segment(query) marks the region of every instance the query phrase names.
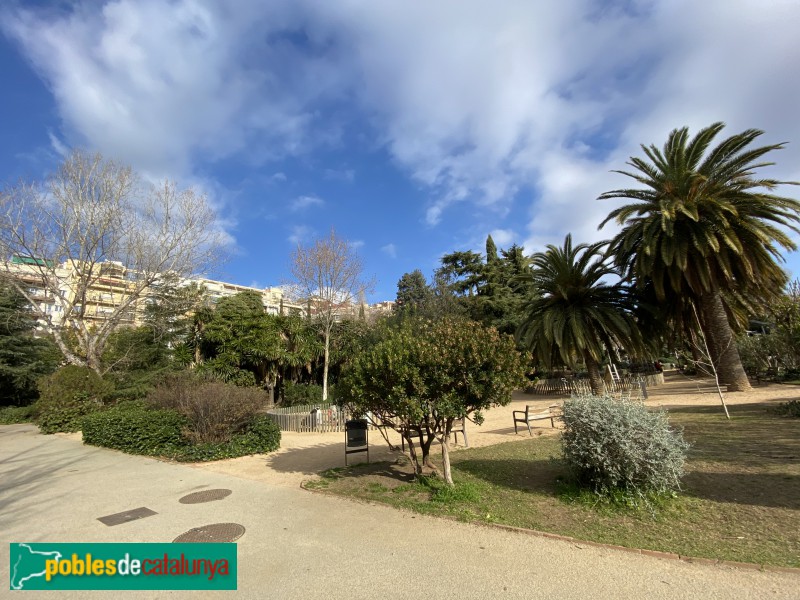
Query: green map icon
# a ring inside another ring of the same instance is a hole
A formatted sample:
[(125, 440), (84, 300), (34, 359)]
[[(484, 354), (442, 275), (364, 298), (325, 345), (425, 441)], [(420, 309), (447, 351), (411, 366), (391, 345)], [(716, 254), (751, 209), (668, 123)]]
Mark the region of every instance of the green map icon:
[(10, 567), (10, 589), (15, 590), (26, 589), (26, 583), (30, 588), (42, 589), (40, 582), (34, 580), (38, 579), (45, 580), (45, 564), (47, 560), (59, 560), (63, 557), (59, 551), (44, 551), (34, 550), (29, 544), (19, 543), (10, 545), (11, 562)]

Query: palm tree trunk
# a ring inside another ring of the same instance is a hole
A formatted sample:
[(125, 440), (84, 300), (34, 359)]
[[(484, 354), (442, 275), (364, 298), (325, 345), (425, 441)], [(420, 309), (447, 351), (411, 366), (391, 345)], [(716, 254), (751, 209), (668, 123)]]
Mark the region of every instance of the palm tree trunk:
[(584, 358), (589, 376), (590, 384), (593, 395), (601, 395), (603, 392), (603, 381), (601, 373), (600, 374), (599, 364), (591, 355), (588, 351), (584, 351)]
[(721, 297), (718, 291), (713, 291), (702, 295), (699, 299), (699, 307), (702, 314), (701, 324), (709, 344), (711, 359), (718, 372), (720, 382), (726, 384), (729, 391), (747, 391), (752, 388), (742, 365), (735, 339), (723, 305)]

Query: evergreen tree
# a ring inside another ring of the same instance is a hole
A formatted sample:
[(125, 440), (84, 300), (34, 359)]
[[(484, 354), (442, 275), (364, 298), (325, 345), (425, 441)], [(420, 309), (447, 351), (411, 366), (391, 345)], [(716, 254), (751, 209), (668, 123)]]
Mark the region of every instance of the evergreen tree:
[(497, 248), (492, 238), (491, 234), (488, 234), (486, 242), (486, 259), (487, 265), (491, 265), (499, 260), (498, 259)]
[(61, 358), (60, 354), (55, 346), (48, 338), (34, 338), (36, 323), (27, 307), (26, 299), (10, 287), (0, 285), (0, 405), (27, 405), (38, 397), (36, 382), (39, 377), (55, 370)]
[(530, 268), (522, 247), (514, 244), (507, 250), (500, 250), (500, 255), (490, 234), (486, 241), (486, 263), (479, 254), (469, 251), (453, 252), (442, 257), (441, 266), (436, 273), (437, 280), (444, 282), (469, 317), (487, 326), (494, 327), (503, 333), (514, 334), (520, 322), (522, 304), (529, 299), (533, 289), (531, 285)]
[(405, 273), (400, 279), (397, 284), (397, 292), (395, 308), (395, 312), (399, 314), (405, 314), (417, 312), (430, 300), (432, 293), (428, 285), (424, 276), (420, 270), (416, 270), (411, 273)]

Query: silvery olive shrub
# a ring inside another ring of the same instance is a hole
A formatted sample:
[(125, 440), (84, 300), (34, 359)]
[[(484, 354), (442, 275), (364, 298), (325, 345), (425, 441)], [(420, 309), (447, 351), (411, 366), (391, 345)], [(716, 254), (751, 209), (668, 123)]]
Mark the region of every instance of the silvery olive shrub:
[(616, 400), (612, 398), (587, 395), (575, 395), (563, 405), (563, 419), (565, 426), (562, 438), (562, 447), (565, 460), (580, 486), (587, 487), (600, 494), (612, 495), (620, 491), (637, 495), (668, 494), (678, 490), (689, 445), (684, 441), (681, 430), (670, 427), (667, 415), (663, 410), (653, 411), (636, 402)]

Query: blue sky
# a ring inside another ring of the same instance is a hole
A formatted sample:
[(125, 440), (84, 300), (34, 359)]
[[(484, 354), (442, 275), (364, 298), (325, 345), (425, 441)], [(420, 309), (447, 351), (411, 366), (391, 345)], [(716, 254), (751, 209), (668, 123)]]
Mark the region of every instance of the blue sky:
[[(629, 184), (614, 172), (643, 143), (662, 144), (671, 129), (688, 124), (693, 130), (722, 119), (730, 134), (752, 127), (764, 129), (763, 143), (790, 142), (763, 174), (786, 180), (800, 180), (800, 91), (799, 3), (794, 0), (530, 1), (441, 0), (433, 2), (273, 0), (232, 2), (116, 0), (112, 1), (5, 3), (0, 19), (0, 120), (0, 183), (44, 176), (70, 147), (81, 146), (128, 163), (150, 180), (168, 177), (206, 192), (231, 240), (232, 258), (219, 276), (244, 285), (277, 286), (287, 279), (289, 255), (294, 245), (326, 234), (332, 228), (355, 244), (377, 286), (369, 300), (394, 299), (399, 276), (418, 267), (429, 277), (443, 253), (464, 249), (481, 250), (489, 232), (501, 249), (518, 242), (532, 253), (568, 234), (587, 243), (612, 236), (614, 228), (596, 229), (613, 204), (595, 200), (599, 193)], [(785, 266), (800, 277), (800, 257), (792, 252)], [(782, 193), (799, 197), (800, 189), (785, 188)]]

